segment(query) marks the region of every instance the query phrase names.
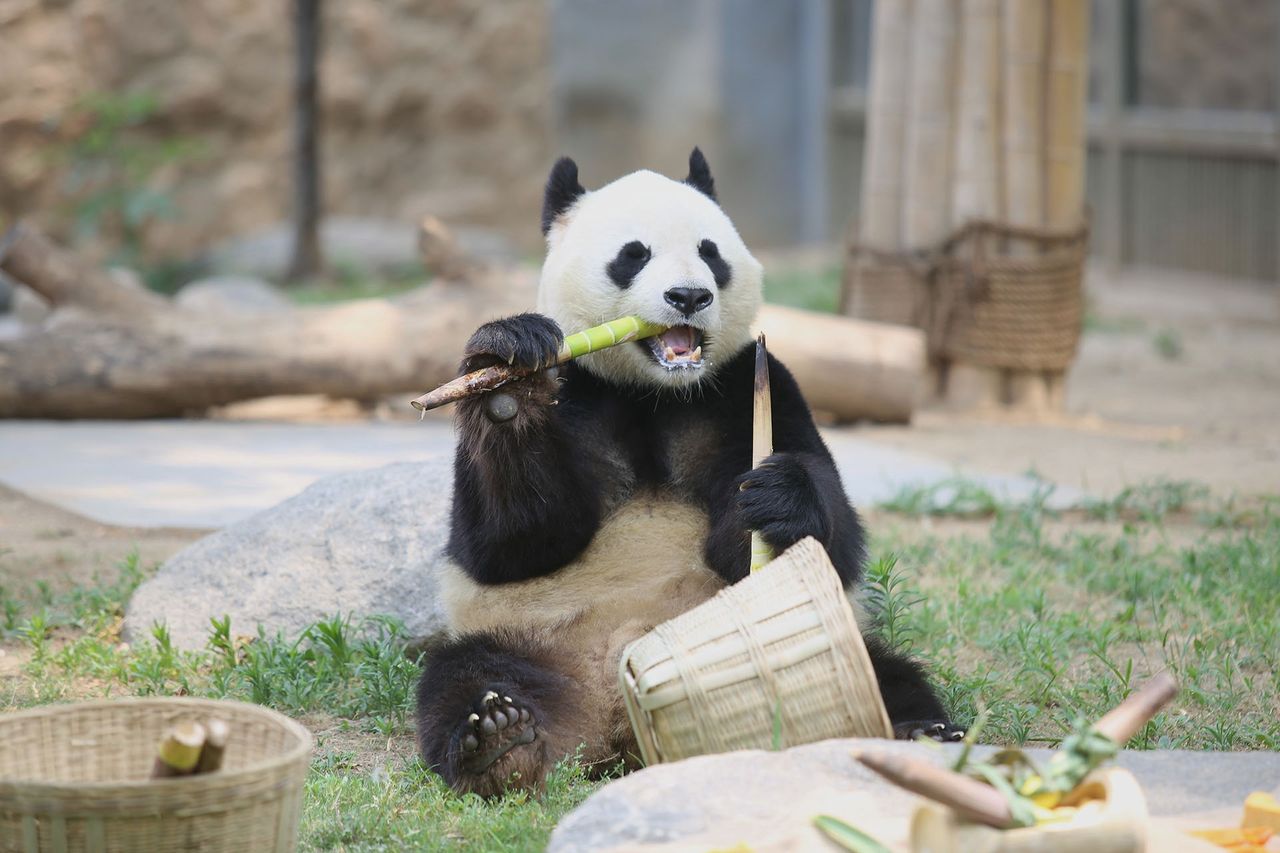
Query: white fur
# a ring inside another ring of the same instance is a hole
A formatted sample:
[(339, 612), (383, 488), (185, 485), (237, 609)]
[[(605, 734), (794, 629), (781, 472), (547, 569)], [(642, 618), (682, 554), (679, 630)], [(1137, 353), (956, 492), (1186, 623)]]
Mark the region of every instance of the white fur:
[[(597, 375), (626, 384), (650, 387), (657, 385), (689, 385), (713, 376), (717, 367), (752, 340), (750, 327), (762, 300), (762, 268), (744, 244), (726, 213), (713, 201), (692, 187), (650, 171), (637, 171), (583, 196), (554, 222), (548, 234), (548, 249), (540, 281), (538, 309), (558, 322), (566, 335), (622, 316), (635, 315), (660, 325), (694, 325), (707, 335), (703, 348), (704, 367), (699, 370), (666, 370), (635, 345), (622, 345), (581, 358), (578, 362)], [(620, 289), (605, 271), (623, 245), (637, 240), (649, 248), (652, 256), (628, 289)], [(687, 319), (664, 301), (664, 292), (675, 286), (705, 287), (716, 295), (712, 305)], [(711, 272), (697, 251), (703, 239), (712, 240), (731, 269), (731, 279), (723, 289), (717, 287)]]

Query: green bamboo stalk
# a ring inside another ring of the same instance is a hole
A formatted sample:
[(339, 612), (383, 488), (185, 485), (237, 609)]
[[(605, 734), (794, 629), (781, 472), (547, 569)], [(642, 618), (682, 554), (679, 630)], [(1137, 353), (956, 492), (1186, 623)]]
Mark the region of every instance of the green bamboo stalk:
[[(666, 331), (667, 327), (651, 323), (635, 316), (626, 316), (570, 335), (565, 338), (553, 364), (546, 367), (558, 365), (590, 353), (632, 341), (651, 337)], [(531, 375), (538, 370), (506, 365), (496, 365), (461, 376), (411, 401), (410, 405), (422, 413), (469, 396), (491, 391), (511, 381)]]

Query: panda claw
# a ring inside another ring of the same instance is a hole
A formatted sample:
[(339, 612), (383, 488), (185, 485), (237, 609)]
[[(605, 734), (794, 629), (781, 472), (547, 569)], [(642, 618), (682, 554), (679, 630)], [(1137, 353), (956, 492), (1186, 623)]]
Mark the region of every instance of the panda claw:
[(477, 704), (479, 710), (468, 715), (466, 727), (461, 737), (462, 767), (467, 773), (484, 773), (500, 759), (516, 748), (533, 743), (537, 740), (538, 734), (531, 711), (516, 705), (512, 697), (491, 690), (485, 692)]

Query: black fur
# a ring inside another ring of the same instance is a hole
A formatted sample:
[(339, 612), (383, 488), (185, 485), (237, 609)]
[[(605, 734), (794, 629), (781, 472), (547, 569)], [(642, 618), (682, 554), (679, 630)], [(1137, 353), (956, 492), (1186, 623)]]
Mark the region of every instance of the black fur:
[[(503, 583), (547, 574), (573, 559), (589, 544), (601, 519), (600, 490), (586, 459), (576, 449), (573, 427), (550, 406), (556, 390), (554, 380), (539, 374), (504, 387), (499, 393), (514, 393), (521, 411), (514, 420), (498, 425), (487, 421), (484, 394), (464, 399), (458, 405), (460, 445), (456, 458), (449, 552), (479, 583)], [(543, 315), (528, 313), (482, 325), (468, 342), (461, 370), (467, 372), (500, 362), (532, 368), (551, 364), (563, 338), (558, 324)]]
[(623, 290), (629, 288), (634, 278), (643, 268), (647, 264), (651, 257), (650, 249), (640, 242), (633, 240), (622, 246), (617, 255), (606, 267), (606, 273), (616, 286)]
[(546, 235), (557, 217), (566, 211), (585, 193), (585, 189), (579, 182), (577, 165), (571, 158), (562, 157), (553, 166), (546, 185), (541, 220), (542, 233)]
[(485, 632), (455, 638), (435, 648), (426, 659), (422, 676), (417, 686), (416, 733), (420, 751), (426, 764), (437, 771), (449, 784), (457, 786), (463, 776), (461, 738), (466, 730), (465, 721), (468, 713), (484, 713), (478, 702), (487, 690), (511, 697), (517, 705), (530, 711), (535, 725), (570, 711), (571, 679), (557, 672), (549, 652), (533, 637), (496, 632)]
[(683, 182), (701, 192), (713, 201), (718, 201), (715, 189), (715, 184), (705, 157), (699, 148), (695, 147), (690, 154), (689, 163), (689, 172)]
[(721, 256), (717, 245), (709, 239), (703, 239), (698, 247), (699, 256), (712, 272), (715, 283), (720, 289), (725, 287), (730, 283), (732, 271), (730, 265)]

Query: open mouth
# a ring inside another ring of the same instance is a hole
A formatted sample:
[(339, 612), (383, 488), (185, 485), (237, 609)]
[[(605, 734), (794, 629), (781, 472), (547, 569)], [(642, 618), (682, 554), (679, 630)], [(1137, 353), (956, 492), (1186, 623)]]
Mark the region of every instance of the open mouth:
[(689, 326), (675, 326), (656, 336), (637, 342), (642, 346), (646, 347), (659, 365), (669, 370), (679, 370), (700, 369), (703, 365), (702, 347), (703, 337), (702, 331)]

